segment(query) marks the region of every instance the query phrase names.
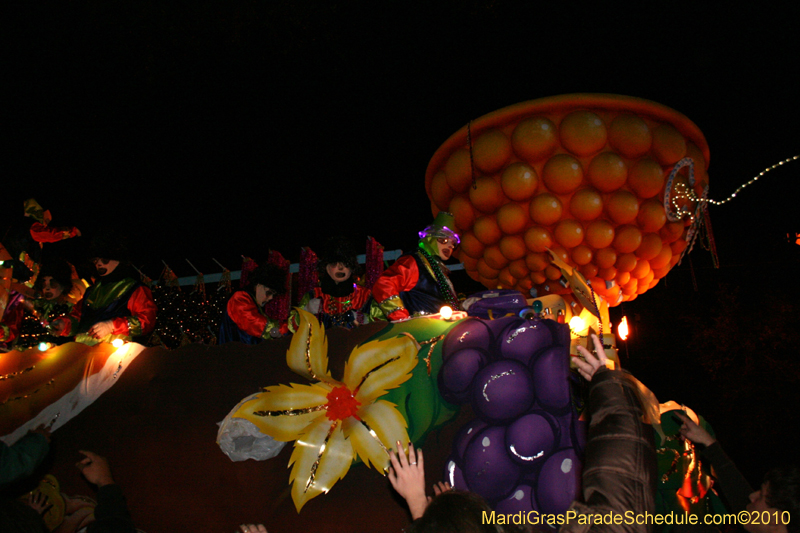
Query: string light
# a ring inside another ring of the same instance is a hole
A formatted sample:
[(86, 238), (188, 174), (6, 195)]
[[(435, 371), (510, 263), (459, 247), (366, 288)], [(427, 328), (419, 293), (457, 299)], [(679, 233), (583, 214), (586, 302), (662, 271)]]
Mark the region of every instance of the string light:
[[(667, 184), (672, 195), (667, 195), (672, 208), (667, 210), (668, 217), (672, 220), (681, 220), (687, 213), (692, 221), (701, 207), (705, 202), (714, 205), (722, 205), (732, 200), (745, 188), (754, 183), (768, 172), (793, 161), (800, 159), (800, 155), (795, 155), (766, 168), (751, 179), (740, 186), (728, 197), (723, 200), (715, 200), (705, 197), (705, 190), (702, 198), (698, 196), (690, 185), (694, 184), (693, 162), (688, 158), (683, 159), (674, 167)], [(689, 166), (689, 186), (684, 182), (676, 182), (673, 188), (672, 183), (677, 171), (685, 166)], [(682, 201), (689, 203), (697, 203), (697, 208), (692, 215), (690, 208), (679, 206)], [(667, 203), (667, 198), (665, 198), (665, 208)]]

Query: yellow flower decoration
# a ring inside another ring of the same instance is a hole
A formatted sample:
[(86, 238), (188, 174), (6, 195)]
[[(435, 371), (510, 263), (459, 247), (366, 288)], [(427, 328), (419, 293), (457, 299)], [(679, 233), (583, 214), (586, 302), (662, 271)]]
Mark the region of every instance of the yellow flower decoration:
[(384, 473), (389, 465), (389, 452), (397, 441), (408, 442), (405, 420), (392, 403), (378, 399), (390, 389), (396, 388), (409, 379), (416, 364), (419, 347), (410, 336), (399, 336), (389, 340), (369, 342), (353, 350), (346, 365), (342, 382), (334, 380), (328, 371), (327, 342), (324, 329), (312, 314), (299, 309), (300, 323), (287, 353), (287, 363), (294, 372), (317, 382), (310, 385), (291, 384), (268, 387), (254, 399), (245, 403), (233, 416), (247, 419), (258, 427), (260, 431), (279, 441), (296, 441), (290, 461), (291, 471), (292, 497), (298, 512), (307, 501), (331, 489), (338, 480), (345, 476), (357, 454), (364, 463)]

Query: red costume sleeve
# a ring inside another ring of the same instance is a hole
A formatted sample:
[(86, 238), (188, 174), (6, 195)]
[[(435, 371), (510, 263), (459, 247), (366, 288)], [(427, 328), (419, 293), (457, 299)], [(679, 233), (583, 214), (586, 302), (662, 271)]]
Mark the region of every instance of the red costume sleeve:
[(145, 286), (139, 286), (130, 296), (127, 306), (131, 314), (130, 318), (125, 317), (113, 318), (113, 334), (118, 335), (127, 335), (136, 336), (148, 334), (154, 329), (157, 309), (150, 289)]
[(260, 312), (256, 303), (252, 297), (245, 291), (238, 291), (229, 300), (227, 306), (227, 311), (229, 315), (238, 328), (248, 334), (255, 337), (262, 337), (266, 329), (269, 322), (268, 318)]
[(10, 342), (15, 340), (19, 334), (19, 327), (22, 321), (24, 310), (23, 305), (20, 303), (7, 310), (5, 314), (2, 318), (2, 322), (0, 325), (0, 342)]
[(373, 296), (390, 320), (397, 320), (410, 317), (408, 311), (403, 307), (401, 302), (397, 301), (392, 305), (393, 297), (399, 298), (401, 292), (408, 291), (415, 287), (419, 279), (419, 271), (414, 257), (410, 255), (402, 256), (377, 279), (372, 289)]
[(75, 226), (70, 228), (64, 227), (54, 227), (46, 226), (40, 222), (36, 222), (31, 225), (30, 231), (32, 238), (39, 243), (50, 243), (74, 237), (78, 234), (78, 230)]

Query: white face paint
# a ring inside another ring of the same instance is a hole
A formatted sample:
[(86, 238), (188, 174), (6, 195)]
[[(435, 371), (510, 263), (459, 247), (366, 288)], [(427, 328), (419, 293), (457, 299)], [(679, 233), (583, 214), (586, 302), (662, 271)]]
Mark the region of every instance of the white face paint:
[(342, 263), (331, 263), (326, 266), (326, 270), (331, 279), (337, 283), (343, 282), (348, 280), (352, 274), (351, 270)]
[(99, 276), (103, 277), (108, 275), (112, 273), (117, 267), (120, 263), (119, 261), (102, 258), (94, 258), (92, 261)]
[(47, 300), (52, 300), (59, 297), (63, 293), (64, 289), (52, 276), (46, 276), (43, 278), (42, 291), (43, 297)]
[(259, 306), (263, 306), (273, 298), (276, 292), (261, 284), (256, 285), (256, 302)]

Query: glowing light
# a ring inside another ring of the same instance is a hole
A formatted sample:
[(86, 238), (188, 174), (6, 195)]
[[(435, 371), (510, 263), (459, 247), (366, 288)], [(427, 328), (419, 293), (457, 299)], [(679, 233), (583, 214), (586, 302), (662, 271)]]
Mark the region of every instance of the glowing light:
[(627, 318), (628, 317), (624, 316), (618, 326), (617, 331), (620, 339), (624, 341), (628, 338), (629, 334), (629, 330)]
[(451, 307), (447, 306), (443, 306), (440, 310), (440, 314), (441, 318), (445, 320), (449, 320), (452, 316), (453, 315), (453, 311)]
[(583, 331), (586, 327), (586, 323), (584, 319), (576, 315), (571, 318), (569, 322), (569, 326), (572, 331), (576, 333)]
[(38, 349), (43, 352), (48, 350), (50, 348), (50, 344), (45, 342), (41, 342), (38, 346)]
[(122, 339), (114, 339), (111, 344), (116, 348), (118, 348), (122, 347), (125, 343)]

